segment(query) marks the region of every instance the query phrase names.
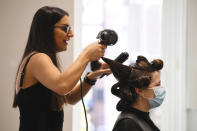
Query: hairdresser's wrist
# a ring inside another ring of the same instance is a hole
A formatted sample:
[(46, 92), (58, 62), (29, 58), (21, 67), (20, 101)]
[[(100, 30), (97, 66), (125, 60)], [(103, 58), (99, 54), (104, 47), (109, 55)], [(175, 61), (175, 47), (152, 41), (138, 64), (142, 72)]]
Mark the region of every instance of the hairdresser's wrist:
[(97, 78), (92, 78), (90, 72), (88, 72), (84, 78), (84, 82), (85, 82), (90, 85), (92, 86), (95, 85), (95, 84), (97, 80)]
[(86, 61), (91, 62), (90, 55), (89, 56), (89, 51), (87, 50), (87, 46), (82, 52), (81, 54), (84, 58)]

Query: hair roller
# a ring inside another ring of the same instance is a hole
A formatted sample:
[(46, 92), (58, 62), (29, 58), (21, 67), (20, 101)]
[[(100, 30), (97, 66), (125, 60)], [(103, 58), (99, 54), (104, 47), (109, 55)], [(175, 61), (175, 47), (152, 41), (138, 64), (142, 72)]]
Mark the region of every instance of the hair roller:
[(119, 97), (120, 97), (120, 89), (118, 89), (119, 85), (119, 81), (118, 83), (114, 84), (111, 89), (111, 93), (116, 96)]
[(157, 71), (162, 69), (163, 67), (163, 61), (159, 59), (155, 59), (157, 60), (153, 60), (151, 63), (152, 68)]

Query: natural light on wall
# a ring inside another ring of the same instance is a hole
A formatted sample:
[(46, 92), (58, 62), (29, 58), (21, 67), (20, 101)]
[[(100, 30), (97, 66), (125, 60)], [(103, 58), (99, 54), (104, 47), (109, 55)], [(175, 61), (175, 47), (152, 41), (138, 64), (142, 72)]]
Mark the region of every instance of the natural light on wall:
[[(92, 42), (97, 41), (96, 37), (99, 32), (104, 29), (112, 29), (116, 31), (118, 35), (118, 42), (113, 46), (107, 48), (105, 56), (109, 58), (113, 59), (118, 56), (122, 52), (128, 52), (130, 56), (128, 60), (124, 64), (128, 65), (134, 63), (138, 55), (143, 55), (150, 59), (159, 58), (161, 57), (161, 30), (162, 0), (101, 0), (83, 0), (82, 33), (82, 38), (83, 48)], [(88, 117), (89, 131), (111, 131), (116, 120), (119, 113), (116, 109), (116, 105), (119, 99), (111, 94), (111, 86), (117, 81), (110, 75), (99, 80), (85, 98), (85, 103), (87, 111)], [(153, 120), (160, 127), (159, 119), (160, 120), (161, 109), (157, 109), (151, 112), (151, 116)], [(85, 121), (83, 109), (81, 115), (82, 113), (81, 131), (85, 131)]]

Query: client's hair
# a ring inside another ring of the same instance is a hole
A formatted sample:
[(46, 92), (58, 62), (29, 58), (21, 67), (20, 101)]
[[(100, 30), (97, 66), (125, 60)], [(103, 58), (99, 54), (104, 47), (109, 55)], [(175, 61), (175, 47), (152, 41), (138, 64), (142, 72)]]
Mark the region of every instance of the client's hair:
[(138, 56), (136, 62), (134, 66), (126, 66), (115, 62), (111, 60), (110, 62), (108, 61), (103, 60), (109, 64), (113, 74), (115, 76), (118, 81), (117, 83), (112, 86), (111, 90), (112, 94), (120, 98), (120, 100), (117, 105), (116, 107), (118, 111), (123, 111), (125, 110), (136, 101), (137, 95), (135, 88), (147, 88), (149, 85), (151, 81), (151, 74), (152, 72), (161, 70), (163, 67), (163, 61), (160, 59), (156, 59), (151, 62), (150, 62), (143, 56)]

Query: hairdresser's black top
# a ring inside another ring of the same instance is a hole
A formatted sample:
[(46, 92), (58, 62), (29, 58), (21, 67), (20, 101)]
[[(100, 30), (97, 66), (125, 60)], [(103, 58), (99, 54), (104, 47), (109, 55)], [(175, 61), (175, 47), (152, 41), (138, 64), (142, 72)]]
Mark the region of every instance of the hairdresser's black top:
[(134, 108), (130, 108), (126, 110), (121, 113), (118, 118), (114, 126), (113, 131), (160, 131), (155, 125), (152, 120), (151, 120), (149, 116), (149, 112), (143, 112)]
[[(20, 124), (19, 131), (62, 131), (63, 123), (63, 116), (64, 118), (63, 110), (61, 111), (53, 111), (51, 108), (51, 99), (52, 91), (50, 90), (40, 83), (36, 83), (30, 87), (23, 89), (21, 88), (16, 97), (17, 103), (19, 107), (20, 115)], [(25, 70), (31, 56), (30, 56), (27, 61), (21, 74), (25, 74)], [(20, 87), (22, 87), (23, 79), (24, 75), (22, 75), (21, 78)]]

